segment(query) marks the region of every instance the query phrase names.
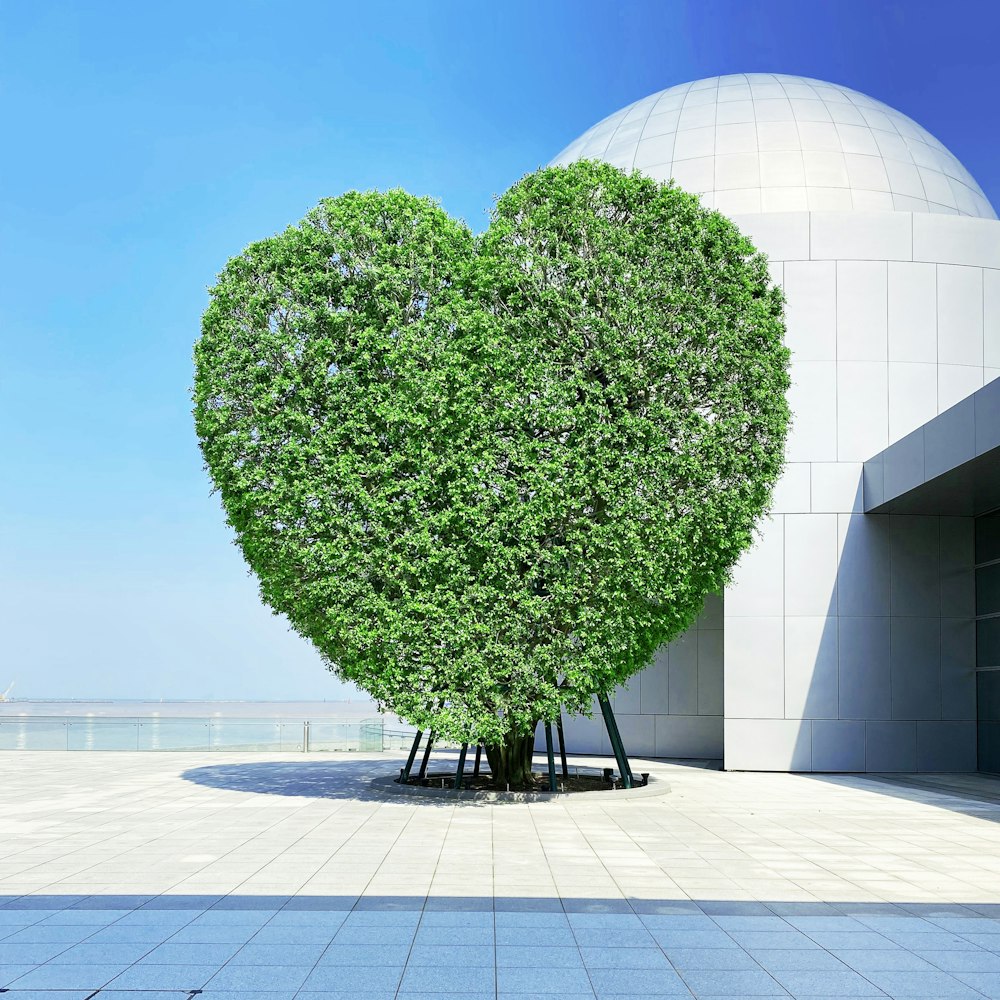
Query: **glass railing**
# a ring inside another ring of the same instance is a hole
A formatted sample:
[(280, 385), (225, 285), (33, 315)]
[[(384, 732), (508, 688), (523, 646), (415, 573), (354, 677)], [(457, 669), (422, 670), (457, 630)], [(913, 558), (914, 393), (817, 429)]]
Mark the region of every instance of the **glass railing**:
[(222, 751), (308, 752), (323, 751), (380, 751), (384, 749), (382, 720), (377, 718), (345, 721), (276, 719), (143, 717), (131, 718), (76, 716), (19, 716), (0, 718), (0, 750), (149, 751)]

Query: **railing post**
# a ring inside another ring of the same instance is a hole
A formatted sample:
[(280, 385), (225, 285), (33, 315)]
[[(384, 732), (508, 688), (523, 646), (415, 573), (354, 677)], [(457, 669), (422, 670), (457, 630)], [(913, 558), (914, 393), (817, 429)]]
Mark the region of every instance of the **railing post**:
[(310, 746), (310, 722), (307, 720), (303, 722), (303, 752), (305, 753), (309, 752)]

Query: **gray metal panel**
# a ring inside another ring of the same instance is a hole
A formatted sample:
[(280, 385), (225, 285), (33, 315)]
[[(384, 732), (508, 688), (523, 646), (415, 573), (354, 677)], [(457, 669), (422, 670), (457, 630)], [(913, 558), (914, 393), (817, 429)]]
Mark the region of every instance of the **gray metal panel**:
[[(865, 509), (867, 513), (928, 514), (972, 516), (1000, 507), (1000, 378), (989, 383), (971, 396), (933, 418), (912, 434), (891, 445), (864, 463)], [(918, 457), (918, 441), (922, 449)]]

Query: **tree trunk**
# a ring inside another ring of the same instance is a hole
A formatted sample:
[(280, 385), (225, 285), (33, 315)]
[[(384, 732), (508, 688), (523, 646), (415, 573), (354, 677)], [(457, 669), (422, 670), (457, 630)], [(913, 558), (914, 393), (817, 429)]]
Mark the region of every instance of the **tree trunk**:
[(503, 743), (483, 746), (489, 762), (495, 786), (499, 790), (505, 790), (509, 786), (511, 790), (521, 789), (528, 785), (531, 773), (532, 757), (535, 739), (536, 722), (528, 733), (510, 733)]

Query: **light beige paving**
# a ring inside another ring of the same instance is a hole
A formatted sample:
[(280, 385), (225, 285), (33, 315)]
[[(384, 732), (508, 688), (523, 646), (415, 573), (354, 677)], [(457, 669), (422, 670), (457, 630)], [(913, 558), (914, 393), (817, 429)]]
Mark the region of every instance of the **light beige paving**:
[(0, 891), (2, 895), (123, 893), (498, 896), (797, 901), (1000, 902), (1000, 807), (918, 790), (890, 789), (862, 778), (716, 772), (678, 767), (654, 767), (671, 782), (671, 794), (651, 798), (523, 804), (442, 803), (380, 798), (367, 788), (370, 777), (399, 769), (395, 755), (102, 754), (26, 753), (0, 756), (4, 805), (0, 819)]

